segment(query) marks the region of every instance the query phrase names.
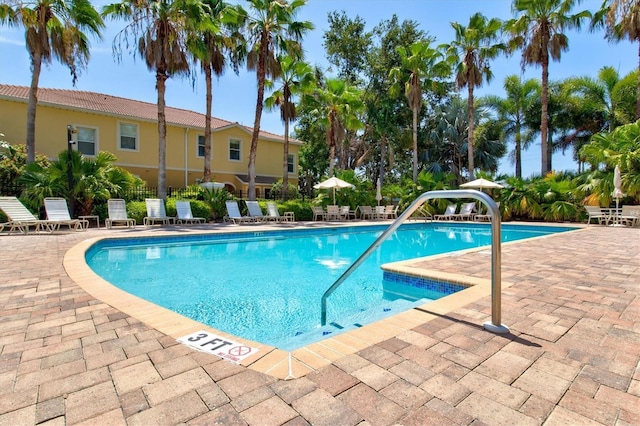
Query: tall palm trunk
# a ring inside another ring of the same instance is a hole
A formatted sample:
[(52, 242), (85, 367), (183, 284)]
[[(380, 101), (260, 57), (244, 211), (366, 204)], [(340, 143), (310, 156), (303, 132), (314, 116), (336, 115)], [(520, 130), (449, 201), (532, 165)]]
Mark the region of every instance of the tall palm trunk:
[(37, 51), (32, 54), (31, 60), (32, 76), (29, 93), (27, 115), (26, 144), (27, 154), (26, 163), (31, 163), (35, 161), (35, 129), (36, 119), (37, 97), (39, 78), (41, 72), (42, 58), (41, 52)]
[(548, 78), (549, 74), (548, 70), (549, 62), (548, 54), (543, 54), (542, 65), (541, 97), (541, 174), (544, 176), (551, 170), (551, 159), (549, 158), (548, 141)]
[(159, 137), (158, 152), (158, 197), (164, 200), (167, 194), (166, 181), (166, 126), (165, 103), (165, 94), (167, 77), (165, 72), (159, 69), (156, 74), (157, 86), (158, 123), (158, 133)]
[(472, 80), (468, 80), (468, 133), (467, 142), (468, 158), (469, 180), (474, 180), (474, 171), (475, 167), (474, 156), (474, 112), (473, 89), (473, 85), (471, 81)]
[(521, 178), (522, 176), (521, 152), (522, 148), (522, 137), (521, 132), (520, 117), (516, 117), (517, 121), (515, 127), (515, 174), (517, 178)]
[(337, 119), (335, 110), (331, 110), (329, 114), (329, 164), (328, 175), (329, 177), (333, 176), (333, 172), (335, 159), (336, 144), (337, 122), (336, 124)]
[(256, 107), (249, 159), (248, 170), (249, 177), (248, 192), (248, 199), (252, 201), (256, 200), (255, 175), (255, 164), (260, 128), (261, 117), (264, 101), (264, 95), (266, 72), (266, 64), (268, 53), (268, 48), (269, 44), (266, 35), (263, 34), (260, 46), (261, 50), (259, 54), (257, 73), (257, 77), (258, 85)]
[(289, 118), (290, 117), (286, 116), (284, 122), (284, 128), (285, 132), (284, 136), (283, 159), (283, 181), (281, 195), (282, 201), (286, 201), (288, 196), (288, 182), (289, 184), (288, 175), (288, 166), (289, 144)]
[(639, 63), (638, 67), (639, 73), (638, 72), (637, 90), (636, 111), (635, 115), (635, 119), (638, 120), (640, 119), (640, 42), (639, 40), (638, 47), (638, 53)]
[(417, 132), (418, 112), (418, 108), (414, 107), (412, 110), (413, 120), (412, 126), (413, 140), (413, 182), (417, 184), (418, 172), (418, 143)]
[(211, 65), (208, 61), (204, 67), (206, 87), (206, 113), (205, 117), (204, 144), (204, 159), (203, 182), (211, 182), (211, 149), (212, 145), (211, 140), (211, 126), (212, 104), (212, 74)]

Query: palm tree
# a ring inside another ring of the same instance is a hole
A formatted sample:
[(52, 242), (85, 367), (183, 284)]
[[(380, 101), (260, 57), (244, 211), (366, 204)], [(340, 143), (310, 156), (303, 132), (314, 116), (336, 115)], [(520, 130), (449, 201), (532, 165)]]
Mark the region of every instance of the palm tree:
[(101, 38), (100, 32), (104, 25), (102, 19), (89, 0), (38, 0), (31, 2), (11, 1), (0, 5), (0, 23), (18, 27), (22, 26), (25, 30), (25, 39), (30, 58), (32, 75), (28, 98), (26, 139), (27, 155), (27, 163), (35, 162), (35, 129), (38, 83), (43, 63), (48, 64), (52, 62), (52, 58), (69, 67), (74, 86), (81, 71), (87, 64), (90, 57), (90, 44), (87, 38), (88, 34)]
[(510, 75), (505, 78), (504, 87), (506, 94), (505, 98), (493, 95), (489, 95), (482, 98), (480, 104), (491, 108), (497, 115), (498, 122), (503, 125), (503, 134), (504, 138), (513, 138), (515, 144), (513, 154), (515, 165), (515, 175), (518, 179), (522, 177), (522, 152), (532, 140), (533, 133), (525, 131), (525, 116), (537, 94), (538, 94), (539, 82), (534, 79), (529, 79), (523, 82), (519, 76), (515, 75)]
[(468, 91), (467, 108), (469, 116), (468, 121), (468, 162), (469, 180), (473, 180), (475, 167), (474, 158), (474, 88), (481, 86), (484, 81), (490, 82), (493, 76), (488, 63), (506, 49), (503, 43), (496, 43), (502, 29), (502, 22), (497, 18), (488, 19), (479, 12), (471, 16), (468, 27), (453, 21), (451, 24), (455, 32), (455, 39), (447, 47), (449, 56), (457, 62), (456, 83), (459, 88), (467, 87)]
[(280, 77), (281, 83), (281, 87), (273, 92), (266, 100), (265, 104), (268, 109), (280, 108), (280, 115), (285, 127), (284, 137), (283, 160), (283, 173), (282, 200), (286, 202), (288, 186), (289, 128), (289, 124), (297, 119), (296, 105), (293, 100), (294, 97), (309, 90), (315, 79), (314, 70), (309, 64), (297, 61), (292, 56), (286, 56), (279, 59), (282, 73)]
[(413, 161), (412, 159), (413, 183), (417, 183), (418, 173), (418, 114), (423, 104), (423, 89), (427, 86), (430, 90), (437, 91), (441, 86), (437, 80), (448, 75), (449, 67), (444, 63), (442, 53), (430, 46), (430, 40), (421, 40), (411, 44), (407, 50), (402, 46), (397, 47), (396, 51), (400, 58), (401, 65), (391, 69), (390, 76), (395, 83), (391, 87), (391, 92), (398, 92), (401, 82), (406, 78), (404, 82), (404, 91), (408, 104), (412, 111)]
[(158, 196), (162, 199), (166, 198), (166, 129), (165, 100), (166, 80), (174, 75), (190, 73), (187, 51), (187, 37), (194, 22), (202, 22), (205, 10), (202, 3), (192, 0), (122, 0), (122, 2), (106, 5), (101, 14), (116, 19), (124, 19), (130, 21), (115, 37), (113, 45), (114, 54), (120, 59), (122, 55), (122, 44), (134, 54), (138, 54), (145, 62), (149, 70), (154, 71), (156, 76), (158, 120)]
[(326, 140), (329, 146), (329, 164), (328, 175), (333, 176), (336, 148), (338, 141), (342, 141), (346, 135), (346, 130), (356, 130), (364, 126), (357, 115), (364, 110), (361, 91), (349, 85), (344, 81), (339, 79), (326, 79), (323, 87), (318, 87), (315, 92), (313, 99), (308, 100), (316, 107), (311, 113), (312, 116), (317, 117), (318, 122), (324, 126), (326, 134)]
[(616, 106), (613, 95), (614, 90), (616, 86), (620, 81), (619, 73), (612, 66), (605, 66), (599, 70), (597, 80), (587, 76), (571, 78), (565, 80), (564, 84), (567, 90), (581, 96), (583, 102), (587, 102), (594, 105), (598, 109), (602, 116), (606, 129), (598, 129), (603, 130), (613, 131), (618, 125), (616, 117)]
[(300, 43), (305, 32), (310, 30), (314, 27), (310, 21), (296, 21), (295, 18), (299, 8), (305, 5), (306, 0), (293, 0), (289, 3), (285, 0), (247, 0), (253, 14), (245, 18), (247, 23), (248, 37), (248, 45), (247, 66), (249, 70), (256, 70), (257, 80), (257, 94), (255, 116), (249, 157), (248, 172), (249, 177), (248, 194), (249, 200), (255, 200), (256, 196), (255, 189), (255, 163), (264, 99), (265, 80), (269, 77), (278, 77), (281, 71), (277, 58), (278, 53), (285, 53), (301, 58), (303, 53)]
[(614, 41), (619, 41), (625, 38), (632, 42), (638, 42), (638, 53), (639, 61), (637, 87), (637, 92), (635, 118), (636, 120), (640, 119), (640, 3), (636, 0), (604, 0), (600, 9), (594, 15), (592, 22), (592, 27), (598, 27), (603, 25), (607, 28), (605, 37)]
[(579, 29), (583, 20), (588, 18), (592, 15), (586, 10), (573, 15), (569, 14), (577, 0), (514, 0), (512, 7), (513, 12), (520, 16), (507, 22), (505, 28), (512, 34), (511, 47), (523, 47), (522, 62), (523, 66), (531, 64), (538, 64), (542, 67), (541, 90), (541, 124), (540, 128), (541, 138), (541, 173), (544, 175), (552, 169), (551, 148), (548, 144), (548, 97), (549, 59), (560, 61), (562, 51), (568, 50), (569, 40), (564, 31), (575, 28)]
[(238, 73), (239, 57), (243, 54), (238, 52), (238, 47), (242, 45), (242, 35), (236, 31), (235, 20), (238, 15), (230, 6), (222, 0), (203, 0), (206, 14), (203, 18), (205, 22), (193, 22), (194, 26), (189, 37), (189, 50), (200, 64), (205, 76), (206, 96), (205, 128), (204, 135), (204, 159), (203, 182), (211, 182), (211, 125), (213, 92), (212, 85), (212, 75), (222, 76), (228, 64), (227, 54), (234, 70)]

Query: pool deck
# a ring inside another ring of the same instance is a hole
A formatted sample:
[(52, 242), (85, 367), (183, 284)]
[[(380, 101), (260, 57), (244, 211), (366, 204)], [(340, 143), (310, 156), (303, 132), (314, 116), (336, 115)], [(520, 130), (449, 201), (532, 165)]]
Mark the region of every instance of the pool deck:
[[(90, 229), (86, 232), (68, 232), (53, 234), (0, 236), (0, 425), (214, 424), (235, 425), (425, 425), (429, 424), (492, 425), (640, 425), (640, 229), (591, 226), (578, 231), (502, 245), (502, 322), (510, 328), (510, 334), (492, 334), (481, 327), (491, 316), (491, 298), (485, 286), (491, 275), (489, 249), (474, 250), (412, 261), (405, 266), (480, 284), (453, 301), (421, 307), (402, 319), (412, 324), (403, 326), (396, 316), (343, 341), (343, 348), (329, 347), (306, 364), (301, 355), (290, 380), (281, 380), (277, 371), (264, 374), (259, 367), (283, 354), (262, 347), (263, 357), (240, 366), (178, 343), (174, 336), (186, 330), (149, 319), (125, 303), (121, 310), (93, 296), (71, 278), (86, 280), (66, 253), (93, 238), (199, 232), (198, 229), (243, 230), (250, 226), (211, 225), (127, 230)], [(288, 228), (303, 224), (270, 226)]]

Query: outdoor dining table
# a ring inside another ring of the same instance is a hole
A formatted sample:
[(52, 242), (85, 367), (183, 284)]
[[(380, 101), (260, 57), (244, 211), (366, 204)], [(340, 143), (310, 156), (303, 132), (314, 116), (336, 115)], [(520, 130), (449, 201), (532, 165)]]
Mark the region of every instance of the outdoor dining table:
[(605, 224), (607, 225), (611, 224), (614, 225), (618, 225), (620, 222), (620, 218), (622, 209), (620, 208), (601, 208), (601, 212), (605, 215)]

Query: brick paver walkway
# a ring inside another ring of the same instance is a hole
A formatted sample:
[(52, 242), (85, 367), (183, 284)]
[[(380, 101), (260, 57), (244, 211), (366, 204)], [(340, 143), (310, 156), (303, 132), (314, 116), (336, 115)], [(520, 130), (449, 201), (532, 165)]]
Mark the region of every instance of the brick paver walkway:
[[(484, 331), (480, 325), (490, 317), (490, 298), (485, 298), (386, 341), (355, 353), (298, 379), (283, 381), (190, 349), (167, 336), (91, 297), (70, 280), (62, 266), (62, 256), (71, 246), (88, 237), (117, 231), (94, 230), (56, 235), (0, 236), (0, 425), (128, 424), (133, 425), (187, 424), (262, 425), (388, 425), (469, 424), (512, 425), (640, 425), (640, 229), (621, 229), (592, 226), (586, 230), (502, 246), (503, 280), (514, 284), (503, 291), (503, 320), (512, 333), (500, 336)], [(421, 267), (489, 278), (489, 257), (485, 251), (418, 262)]]

